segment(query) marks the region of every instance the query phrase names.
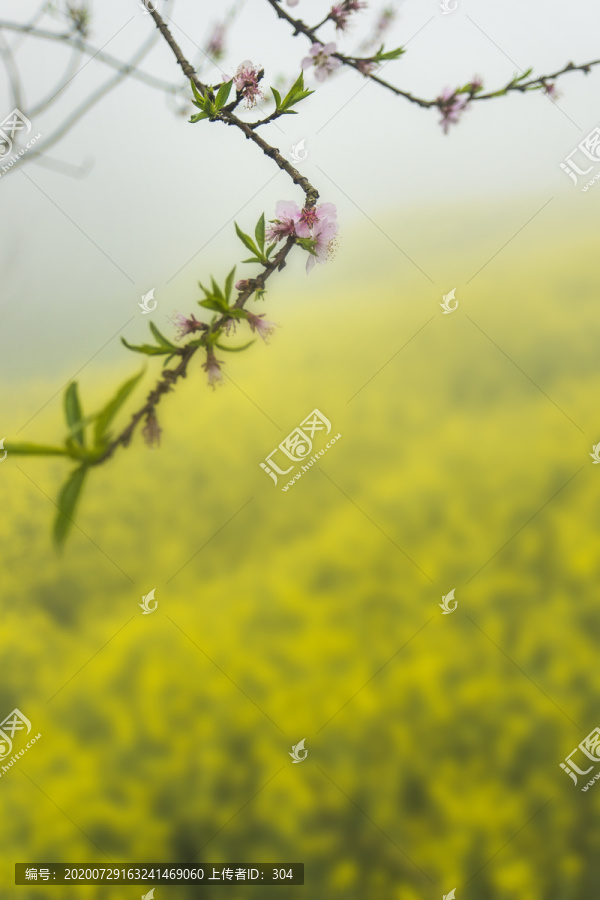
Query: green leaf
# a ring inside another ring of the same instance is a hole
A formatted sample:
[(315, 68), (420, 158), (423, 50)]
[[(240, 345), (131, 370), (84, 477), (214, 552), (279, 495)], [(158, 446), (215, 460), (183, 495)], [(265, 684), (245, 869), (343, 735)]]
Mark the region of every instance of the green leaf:
[(121, 341), (125, 347), (133, 351), (145, 354), (146, 355), (165, 355), (171, 352), (168, 348), (154, 346), (149, 344), (137, 345), (131, 345), (121, 336)]
[(145, 372), (145, 367), (140, 372), (123, 383), (112, 398), (100, 411), (97, 415), (94, 431), (95, 444), (98, 445), (102, 443), (102, 439), (108, 427), (117, 413), (138, 383)]
[(239, 352), (244, 350), (251, 346), (256, 340), (252, 340), (247, 343), (241, 346), (235, 347), (229, 346), (216, 342), (215, 341), (215, 346), (219, 348), (220, 350), (228, 352)]
[(59, 549), (63, 546), (73, 521), (73, 516), (83, 485), (87, 470), (87, 466), (81, 466), (72, 472), (68, 479), (61, 490), (57, 504), (59, 508), (54, 524), (53, 534), (55, 543)]
[(242, 263), (253, 263), (264, 264), (264, 260), (262, 258), (258, 257), (255, 257), (244, 260), (242, 260)]
[(189, 123), (195, 123), (203, 119), (205, 119), (210, 118), (209, 114), (202, 112), (203, 113), (196, 114), (191, 117), (189, 121)]
[(221, 85), (219, 89), (215, 99), (215, 105), (216, 109), (220, 110), (222, 106), (226, 103), (230, 93), (233, 83), (233, 79)]
[(197, 87), (195, 83), (192, 78), (191, 85), (194, 96), (201, 108), (204, 108), (205, 101), (205, 97), (200, 92)]
[(233, 286), (235, 275), (236, 268), (235, 266), (228, 275), (225, 284), (225, 296), (227, 303), (229, 303)]
[(236, 223), (234, 223), (237, 235), (246, 247), (254, 254), (260, 259), (260, 253), (254, 242), (249, 236), (242, 231)]
[(304, 89), (304, 76), (302, 71), (283, 100), (278, 103), (278, 110), (283, 111), (287, 114), (295, 114), (295, 112), (288, 108), (297, 103), (306, 97), (310, 96), (314, 91)]
[(4, 448), (9, 454), (20, 455), (30, 455), (49, 456), (68, 455), (66, 448), (42, 445), (37, 445), (30, 443), (9, 443)]
[(211, 275), (212, 296), (217, 300), (221, 301), (225, 304), (225, 296), (215, 281), (215, 280)]
[(271, 90), (273, 94), (275, 101), (277, 110), (278, 109), (280, 109), (281, 105), (281, 96), (279, 92), (275, 88), (271, 87)]
[(64, 405), (66, 421), (73, 434), (74, 438), (81, 447), (84, 443), (84, 430), (81, 423), (82, 417), (82, 412), (78, 394), (78, 389), (77, 382), (72, 382), (68, 387), (64, 396)]
[(316, 256), (316, 249), (315, 251), (316, 244), (316, 240), (313, 238), (296, 238), (296, 243), (313, 255)]
[(261, 253), (264, 257), (265, 237), (265, 216), (263, 212), (256, 226), (255, 231), (255, 238)]
[(172, 351), (177, 349), (176, 345), (175, 345), (167, 339), (162, 334), (157, 327), (153, 322), (149, 322), (150, 328), (159, 345), (163, 347)]
[(200, 306), (220, 313), (227, 312), (228, 308), (226, 304), (218, 299), (209, 297), (204, 300), (198, 301)]
[(387, 61), (397, 59), (405, 53), (405, 49), (401, 47), (391, 51), (384, 51), (384, 45), (382, 44), (380, 50), (371, 58), (376, 62)]

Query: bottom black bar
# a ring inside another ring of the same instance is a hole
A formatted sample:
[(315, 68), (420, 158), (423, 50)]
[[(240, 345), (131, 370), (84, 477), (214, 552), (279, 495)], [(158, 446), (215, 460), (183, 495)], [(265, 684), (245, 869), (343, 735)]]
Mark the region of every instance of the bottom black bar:
[(15, 885), (73, 885), (77, 884), (98, 885), (108, 884), (119, 885), (141, 885), (145, 886), (174, 884), (181, 885), (241, 885), (245, 884), (276, 885), (304, 885), (304, 863), (253, 863), (205, 864), (198, 866), (175, 865), (162, 863), (131, 863), (115, 865), (83, 865), (59, 863), (15, 863)]

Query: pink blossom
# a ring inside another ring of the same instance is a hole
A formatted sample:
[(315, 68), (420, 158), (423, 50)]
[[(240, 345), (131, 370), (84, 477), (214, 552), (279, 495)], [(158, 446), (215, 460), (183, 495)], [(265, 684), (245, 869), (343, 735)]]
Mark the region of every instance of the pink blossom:
[(302, 68), (305, 69), (313, 65), (315, 69), (315, 76), (318, 81), (323, 81), (337, 69), (341, 66), (341, 61), (331, 55), (336, 52), (336, 42), (331, 42), (325, 45), (317, 42), (311, 46), (310, 55), (302, 60)]
[(216, 359), (213, 349), (209, 347), (207, 350), (207, 356), (206, 360), (203, 364), (203, 367), (208, 375), (208, 384), (214, 389), (217, 384), (223, 384), (223, 375), (221, 369), (222, 363)]
[(247, 108), (251, 108), (255, 106), (257, 102), (257, 97), (265, 98), (259, 86), (258, 77), (260, 68), (256, 66), (249, 60), (245, 60), (239, 65), (233, 78), (236, 89), (245, 99)]
[(288, 6), (293, 7), (294, 7), (298, 4), (299, 0), (287, 0), (287, 2)]
[(460, 117), (468, 105), (468, 98), (457, 95), (456, 91), (447, 87), (437, 99), (437, 104), (442, 115), (440, 122), (443, 128), (444, 134), (448, 134), (449, 129), (451, 125), (456, 124), (460, 121)]
[(314, 266), (316, 262), (322, 264), (328, 261), (335, 249), (335, 237), (338, 231), (338, 224), (330, 219), (324, 219), (316, 225), (313, 234), (315, 241), (315, 251), (316, 255), (310, 254), (307, 260), (306, 268), (308, 274)]
[(250, 287), (250, 281), (246, 279), (240, 279), (235, 284), (235, 289), (242, 292), (246, 290)]
[(328, 221), (334, 221), (337, 216), (337, 211), (335, 205), (331, 203), (324, 203), (314, 207), (304, 208), (301, 212), (296, 227), (296, 235), (300, 237), (310, 237), (314, 228), (321, 223)]
[(225, 322), (223, 326), (225, 334), (229, 336), (230, 332), (235, 334), (237, 330), (238, 320), (235, 318), (228, 318)]
[(551, 82), (543, 82), (542, 88), (545, 94), (554, 100), (559, 99), (561, 95), (557, 89), (555, 83)]
[(335, 22), (337, 30), (344, 31), (348, 23), (349, 18), (353, 12), (367, 7), (367, 3), (360, 0), (344, 0), (340, 3), (334, 4), (330, 10), (329, 17), (331, 21)]
[(205, 329), (205, 325), (194, 318), (193, 313), (189, 318), (184, 316), (183, 314), (177, 313), (174, 317), (172, 321), (176, 325), (178, 332), (176, 336), (176, 340), (182, 340), (186, 335), (196, 331)]
[[(293, 201), (279, 201), (276, 206), (276, 213), (277, 217), (274, 224), (267, 230), (267, 239), (278, 241), (285, 237), (293, 236), (304, 239), (314, 240), (316, 256), (310, 253), (307, 263), (307, 273), (311, 270), (316, 261), (322, 263), (326, 261), (333, 248), (334, 238), (338, 231), (336, 206), (332, 203), (323, 203), (316, 206), (305, 207), (301, 210)], [(262, 327), (272, 324), (265, 321)], [(261, 333), (260, 326), (256, 329)]]
[(266, 238), (270, 241), (277, 241), (281, 240), (285, 237), (296, 234), (296, 225), (299, 220), (302, 212), (295, 202), (291, 201), (279, 201), (276, 205), (276, 217), (274, 221), (266, 230)]
[(361, 59), (356, 62), (357, 68), (363, 75), (367, 76), (373, 73), (377, 68), (377, 64), (373, 61)]
[(225, 48), (226, 27), (224, 23), (217, 23), (214, 27), (206, 49), (207, 55), (217, 60), (221, 59), (224, 54)]
[(255, 315), (249, 312), (247, 312), (247, 319), (252, 331), (258, 333), (261, 338), (266, 342), (277, 326), (275, 323), (265, 318), (265, 314)]
[(475, 93), (482, 89), (483, 85), (483, 81), (481, 77), (477, 75), (475, 75), (470, 83), (469, 87), (472, 93)]

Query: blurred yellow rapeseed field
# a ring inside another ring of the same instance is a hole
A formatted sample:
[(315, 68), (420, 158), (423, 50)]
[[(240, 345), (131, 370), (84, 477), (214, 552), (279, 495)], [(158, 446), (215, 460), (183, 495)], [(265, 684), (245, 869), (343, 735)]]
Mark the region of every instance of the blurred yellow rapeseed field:
[[(592, 900), (600, 890), (600, 787), (581, 793), (558, 764), (600, 722), (598, 477), (589, 454), (600, 438), (599, 291), (595, 248), (585, 224), (568, 231), (542, 228), (508, 247), (468, 282), (512, 231), (502, 211), (490, 218), (489, 253), (474, 220), (461, 231), (466, 247), (447, 234), (436, 251), (434, 288), (399, 255), (373, 247), (359, 259), (357, 237), (349, 236), (335, 263), (302, 280), (292, 264), (268, 294), (265, 309), (282, 326), (269, 345), (226, 357), (226, 386), (210, 392), (199, 364), (161, 407), (162, 446), (150, 452), (139, 439), (91, 476), (64, 554), (55, 557), (50, 538), (53, 503), (66, 470), (61, 461), (9, 457), (2, 463), (3, 647), (0, 717), (19, 707), (42, 736), (0, 779), (2, 883), (11, 884), (14, 862), (305, 862), (305, 886), (264, 888), (270, 900), (303, 894), (313, 900), (439, 900), (454, 887), (459, 900)], [(286, 493), (258, 465), (316, 407), (329, 419), (340, 438)], [(119, 365), (91, 364), (78, 380), (91, 409), (139, 364), (124, 352)], [(11, 888), (20, 899), (140, 897), (138, 887)], [(52, 393), (40, 375), (11, 398), (10, 420), (22, 425)], [(59, 396), (28, 427), (22, 438), (50, 440), (61, 435)], [(156, 898), (223, 897), (222, 888), (157, 887)], [(158, 608), (145, 617), (137, 604), (154, 588)], [(452, 287), (460, 305), (446, 316), (438, 304)], [(309, 755), (295, 766), (288, 753), (303, 738)], [(444, 616), (438, 604), (453, 589), (457, 610)], [(232, 886), (226, 897), (258, 896), (259, 888)], [(426, 246), (427, 221), (414, 223), (416, 245)], [(142, 398), (156, 371), (151, 366), (135, 397)]]

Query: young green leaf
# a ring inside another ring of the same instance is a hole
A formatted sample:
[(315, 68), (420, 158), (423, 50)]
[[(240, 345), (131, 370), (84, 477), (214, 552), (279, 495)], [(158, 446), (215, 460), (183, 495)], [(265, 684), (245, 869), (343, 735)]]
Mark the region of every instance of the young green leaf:
[(74, 440), (82, 447), (84, 443), (84, 430), (81, 423), (82, 417), (82, 412), (78, 394), (78, 389), (77, 382), (72, 382), (68, 387), (64, 396), (64, 407), (67, 424), (72, 431)]
[(214, 297), (209, 297), (204, 300), (198, 301), (200, 306), (214, 311), (220, 313), (224, 313), (228, 312), (228, 306), (224, 300), (220, 300)]
[(153, 322), (149, 322), (150, 328), (159, 345), (163, 347), (172, 351), (177, 349), (176, 345), (175, 345), (167, 339), (162, 334), (157, 327)]
[(148, 355), (163, 355), (168, 354), (172, 351), (165, 347), (159, 347), (147, 344), (139, 345), (133, 345), (128, 343), (125, 338), (121, 337), (121, 341), (125, 347), (133, 351)]
[(204, 108), (205, 99), (204, 95), (200, 93), (195, 83), (192, 78), (191, 85), (194, 96), (200, 108)]
[(405, 49), (401, 47), (391, 51), (384, 51), (384, 45), (382, 44), (380, 49), (377, 52), (372, 59), (378, 63), (384, 61), (388, 61), (397, 59), (405, 53)]
[(227, 101), (233, 85), (233, 80), (223, 83), (219, 89), (215, 99), (215, 106), (217, 110), (221, 109)]
[(225, 296), (227, 303), (229, 303), (233, 286), (235, 275), (236, 268), (235, 266), (228, 275), (225, 284)]
[(242, 231), (236, 223), (234, 223), (237, 235), (245, 246), (254, 254), (260, 259), (261, 254), (255, 244), (249, 236)]
[(215, 342), (215, 346), (219, 348), (220, 350), (228, 352), (239, 352), (244, 350), (251, 346), (256, 340), (252, 340), (247, 343), (241, 346), (234, 347)]
[(281, 99), (277, 106), (278, 111), (282, 111), (286, 114), (294, 114), (297, 112), (289, 108), (314, 92), (314, 91), (304, 89), (304, 75), (302, 71), (282, 101)]
[(317, 255), (315, 250), (316, 244), (316, 240), (313, 238), (296, 238), (296, 243), (306, 250), (311, 254), (315, 256)]
[(201, 120), (205, 119), (210, 118), (209, 114), (203, 112), (201, 113), (195, 114), (190, 118), (189, 123), (195, 123)]
[(216, 282), (215, 280), (211, 275), (212, 296), (217, 300), (225, 304), (225, 296)]
[(275, 99), (276, 107), (279, 110), (281, 107), (281, 96), (280, 94), (275, 88), (271, 87), (271, 90)]
[(264, 256), (265, 242), (265, 216), (263, 212), (256, 226), (255, 231), (255, 235), (256, 241), (262, 255)]
[(108, 427), (139, 381), (145, 372), (145, 367), (140, 372), (123, 383), (112, 398), (100, 411), (97, 415), (94, 430), (95, 445), (100, 445)]
[(68, 455), (66, 448), (42, 445), (37, 445), (30, 443), (9, 443), (5, 446), (5, 450), (10, 454), (17, 455), (30, 455), (49, 456)]
[(70, 528), (73, 523), (73, 516), (77, 502), (80, 496), (87, 470), (87, 466), (83, 465), (73, 471), (62, 488), (58, 500), (58, 511), (55, 519), (53, 533), (55, 544), (59, 549), (63, 546)]

